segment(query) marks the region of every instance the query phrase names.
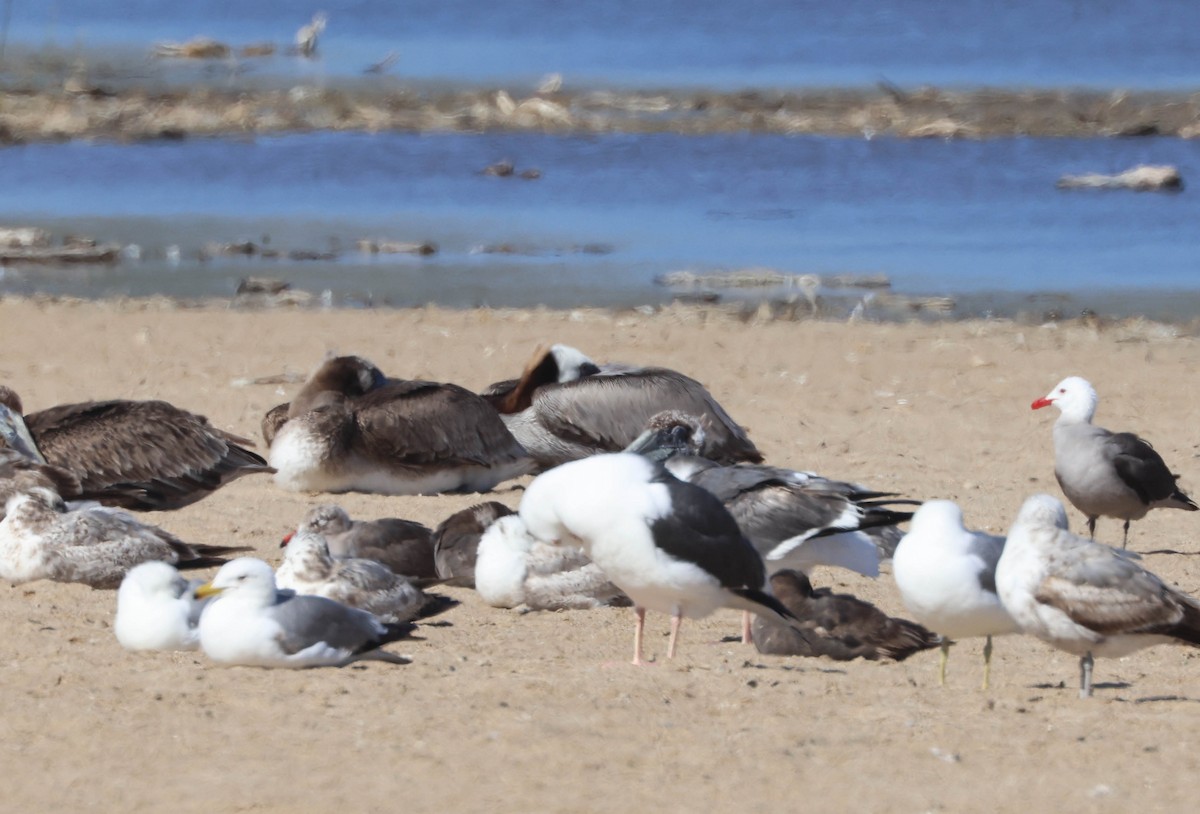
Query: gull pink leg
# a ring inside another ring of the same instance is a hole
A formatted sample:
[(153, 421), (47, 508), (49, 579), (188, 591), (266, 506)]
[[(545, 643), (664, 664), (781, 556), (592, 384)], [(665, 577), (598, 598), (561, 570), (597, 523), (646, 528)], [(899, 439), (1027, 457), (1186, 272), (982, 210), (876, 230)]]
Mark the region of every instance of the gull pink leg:
[(678, 634), (681, 625), (682, 617), (681, 612), (677, 611), (672, 615), (671, 622), (671, 629), (668, 653), (668, 658), (672, 660), (675, 656)]

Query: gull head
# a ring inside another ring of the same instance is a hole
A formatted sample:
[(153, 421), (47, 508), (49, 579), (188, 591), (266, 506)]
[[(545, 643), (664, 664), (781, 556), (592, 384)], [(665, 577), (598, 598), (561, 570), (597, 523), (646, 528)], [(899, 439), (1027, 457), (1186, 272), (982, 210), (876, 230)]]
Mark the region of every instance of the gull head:
[(350, 530), (351, 526), (351, 518), (343, 508), (335, 504), (322, 504), (310, 509), (304, 518), (299, 528), (299, 532), (308, 532), (325, 535), (340, 534)]
[(640, 454), (653, 460), (664, 461), (676, 455), (698, 455), (705, 441), (705, 434), (701, 421), (693, 416), (678, 410), (668, 410), (657, 413), (649, 419), (643, 432), (627, 447), (625, 451)]
[(266, 605), (274, 601), (276, 593), (274, 571), (268, 563), (258, 559), (246, 557), (232, 560), (223, 565), (211, 581), (196, 588), (195, 595), (199, 598), (222, 595), (230, 597), (235, 596)]
[(189, 581), (185, 578), (170, 564), (158, 561), (152, 561), (140, 564), (129, 570), (122, 582), (119, 591), (119, 596), (136, 594), (146, 599), (180, 599), (189, 589)]
[(1016, 524), (1034, 528), (1048, 528), (1055, 527), (1064, 530), (1068, 529), (1068, 520), (1066, 511), (1062, 502), (1053, 496), (1043, 493), (1031, 496), (1024, 502), (1016, 518)]
[(1092, 385), (1086, 380), (1076, 375), (1064, 379), (1045, 396), (1032, 402), (1031, 406), (1034, 410), (1053, 405), (1059, 409), (1063, 418), (1072, 421), (1090, 422), (1095, 412), (1099, 397)]
[(493, 546), (506, 548), (516, 553), (525, 554), (531, 550), (534, 540), (520, 516), (515, 514), (499, 518), (488, 527), (480, 539), (480, 546), (486, 547)]
[(951, 531), (961, 531), (965, 529), (962, 510), (955, 502), (948, 500), (931, 500), (922, 503), (913, 515), (910, 528), (912, 534), (933, 534)]

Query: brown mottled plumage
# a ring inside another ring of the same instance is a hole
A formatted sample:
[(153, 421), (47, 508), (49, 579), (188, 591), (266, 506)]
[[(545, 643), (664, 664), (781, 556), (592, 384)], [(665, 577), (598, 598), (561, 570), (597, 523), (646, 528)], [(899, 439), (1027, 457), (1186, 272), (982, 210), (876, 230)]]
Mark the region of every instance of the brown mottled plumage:
[(62, 405), (25, 415), (23, 419), (41, 455), (49, 463), (71, 472), (80, 480), (80, 496), (111, 505), (140, 510), (167, 510), (189, 505), (244, 474), (271, 471), (263, 459), (241, 445), (253, 445), (249, 440), (213, 427), (206, 418), (161, 401), (115, 400)]
[(431, 529), (422, 524), (397, 518), (382, 518), (370, 521), (352, 520), (343, 508), (334, 504), (321, 504), (310, 509), (297, 529), (297, 533), (309, 532), (323, 536), (333, 557), (339, 559), (351, 558), (373, 560), (386, 566), (397, 574), (420, 580), (435, 579), (437, 575)]
[(774, 574), (770, 580), (772, 592), (800, 621), (800, 630), (757, 615), (753, 624), (753, 640), (760, 653), (773, 655), (826, 656), (836, 660), (863, 658), (868, 660), (889, 659), (900, 661), (917, 652), (939, 646), (940, 637), (914, 622), (888, 616), (873, 605), (848, 594), (835, 594), (829, 588), (814, 589), (805, 574), (794, 570), (783, 570)]
[(450, 515), (437, 527), (433, 534), (435, 563), (438, 577), (448, 584), (474, 588), (474, 573), (479, 541), (485, 531), (499, 518), (514, 514), (514, 510), (495, 500), (475, 505)]

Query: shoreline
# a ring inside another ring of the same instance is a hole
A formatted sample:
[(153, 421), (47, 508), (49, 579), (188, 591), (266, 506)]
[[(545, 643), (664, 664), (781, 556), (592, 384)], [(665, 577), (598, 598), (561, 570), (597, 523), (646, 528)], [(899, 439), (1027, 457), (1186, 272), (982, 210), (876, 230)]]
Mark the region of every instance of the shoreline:
[(542, 93), (523, 83), (494, 86), (407, 81), (391, 76), (368, 77), (238, 76), (198, 77), (187, 70), (221, 63), (211, 60), (160, 60), (91, 52), (48, 54), (31, 51), (9, 56), (0, 72), (0, 145), (87, 139), (130, 141), (200, 137), (246, 137), (322, 131), (446, 133), (531, 132), (571, 135), (614, 133), (668, 133), (690, 135), (733, 133), (951, 139), (1013, 137), (1107, 138), (1137, 136), (1200, 137), (1200, 93), (1144, 90), (898, 87), (883, 80), (870, 87), (720, 90), (599, 88), (561, 89)]

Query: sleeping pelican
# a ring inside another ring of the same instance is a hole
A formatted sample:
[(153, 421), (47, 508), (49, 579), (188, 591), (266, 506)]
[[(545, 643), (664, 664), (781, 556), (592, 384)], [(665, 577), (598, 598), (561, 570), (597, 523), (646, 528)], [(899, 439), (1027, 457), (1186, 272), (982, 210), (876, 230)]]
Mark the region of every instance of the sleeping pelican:
[(528, 473), (534, 464), (487, 402), (457, 385), (424, 381), (389, 380), (369, 361), (353, 355), (328, 359), (311, 375), (288, 408), (288, 419), (278, 430), (270, 446), (269, 461), (277, 471), (276, 484), (288, 490), (336, 492), (355, 491), (389, 494), (427, 494), (451, 491), (488, 491), (501, 482)]
[(706, 430), (701, 454), (720, 463), (761, 462), (762, 456), (748, 436), (700, 383), (681, 373), (664, 368), (617, 365), (598, 365), (578, 350), (564, 345), (539, 348), (518, 380), (495, 383), (484, 393), (514, 435), (542, 469), (599, 453), (621, 451), (637, 438), (650, 418), (661, 411), (676, 409), (697, 417)]
[(19, 396), (9, 388), (0, 385), (0, 432), (7, 446), (71, 473), (79, 480), (79, 492), (63, 494), (68, 498), (81, 497), (124, 508), (140, 510), (171, 510), (194, 503), (234, 479), (250, 473), (271, 471), (265, 460), (242, 445), (253, 445), (249, 440), (213, 427), (206, 418), (161, 401), (114, 400), (63, 405), (21, 416), (23, 408)]

